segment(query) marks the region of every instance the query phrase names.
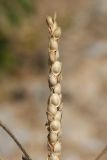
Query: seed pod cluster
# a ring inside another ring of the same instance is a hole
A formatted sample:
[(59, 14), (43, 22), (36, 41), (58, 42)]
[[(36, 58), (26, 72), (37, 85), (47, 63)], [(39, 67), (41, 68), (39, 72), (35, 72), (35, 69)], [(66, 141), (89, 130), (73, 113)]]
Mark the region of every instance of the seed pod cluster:
[(62, 109), (63, 104), (62, 101), (61, 84), (62, 74), (61, 72), (62, 68), (62, 64), (59, 60), (59, 54), (58, 45), (59, 39), (61, 35), (61, 28), (57, 25), (56, 18), (56, 14), (53, 18), (49, 16), (48, 16), (46, 20), (48, 26), (49, 34), (50, 32), (49, 49), (49, 68), (50, 68), (49, 72), (49, 76), (48, 80), (49, 84), (50, 92), (51, 93), (49, 97), (47, 109), (47, 128), (49, 133), (48, 134), (48, 160), (61, 160), (61, 127)]

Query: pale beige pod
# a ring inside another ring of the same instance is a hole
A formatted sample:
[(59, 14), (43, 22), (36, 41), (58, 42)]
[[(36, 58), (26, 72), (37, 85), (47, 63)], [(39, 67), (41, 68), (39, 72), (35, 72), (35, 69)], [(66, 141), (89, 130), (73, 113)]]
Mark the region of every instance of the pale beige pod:
[(53, 35), (55, 31), (58, 27), (57, 22), (54, 22), (52, 27)]
[(52, 104), (56, 106), (56, 107), (60, 105), (60, 98), (58, 94), (54, 93), (50, 96), (50, 104)]
[(54, 92), (58, 94), (61, 94), (61, 84), (59, 83), (57, 83), (54, 88)]
[(62, 80), (62, 74), (61, 72), (58, 76), (57, 80), (60, 84)]
[(50, 123), (50, 127), (52, 131), (59, 131), (60, 129), (60, 121), (56, 120), (54, 120)]
[(49, 137), (51, 143), (56, 143), (58, 138), (56, 133), (52, 132), (50, 132)]
[(50, 115), (49, 111), (47, 117), (48, 121), (52, 122), (54, 119), (52, 115), (51, 113)]
[(52, 17), (48, 16), (47, 16), (46, 20), (48, 25), (50, 26), (54, 24), (53, 23)]
[(60, 101), (62, 101), (62, 94), (59, 94)]
[(57, 41), (53, 38), (51, 38), (49, 44), (50, 50), (57, 50), (58, 49), (58, 45)]
[(50, 160), (59, 160), (58, 156), (53, 154), (51, 154), (51, 156), (47, 159)]
[(57, 50), (56, 53), (56, 60), (59, 59), (59, 50)]
[(50, 61), (53, 63), (57, 60), (59, 59), (59, 51), (57, 50), (55, 51), (50, 51), (49, 54)]
[(49, 76), (49, 81), (52, 86), (53, 86), (57, 84), (57, 77), (55, 75), (51, 74)]
[(48, 108), (47, 108), (49, 113), (53, 114), (54, 116), (57, 112), (57, 110), (56, 106), (55, 106), (51, 104), (49, 104)]
[(56, 75), (57, 75), (61, 72), (62, 64), (61, 62), (57, 61), (52, 65), (52, 73)]
[(61, 111), (57, 111), (55, 115), (54, 119), (60, 121), (62, 116), (62, 115)]
[(60, 154), (61, 152), (61, 143), (57, 141), (54, 147), (54, 152)]
[(62, 102), (58, 108), (60, 112), (61, 110), (62, 112), (63, 107), (63, 103)]
[(57, 27), (54, 32), (54, 36), (57, 38), (59, 38), (61, 35), (61, 28), (59, 27)]
[(55, 50), (54, 52), (50, 52), (49, 55), (50, 60), (53, 64), (56, 60)]

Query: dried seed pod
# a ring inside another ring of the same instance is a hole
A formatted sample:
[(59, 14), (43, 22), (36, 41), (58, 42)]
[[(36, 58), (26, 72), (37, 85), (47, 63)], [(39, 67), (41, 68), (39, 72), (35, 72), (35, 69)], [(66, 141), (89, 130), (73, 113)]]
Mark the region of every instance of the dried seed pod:
[(56, 53), (56, 60), (59, 59), (59, 50), (57, 50)]
[(47, 112), (47, 117), (48, 121), (52, 122), (54, 119), (53, 115), (51, 114), (53, 113)]
[(48, 112), (54, 115), (56, 114), (57, 110), (57, 109), (54, 105), (50, 104), (48, 107)]
[(58, 108), (59, 111), (62, 111), (63, 107), (63, 103), (62, 102)]
[(61, 62), (57, 61), (52, 65), (52, 73), (56, 75), (57, 75), (61, 72), (61, 68), (62, 66)]
[(54, 119), (60, 121), (62, 116), (62, 115), (61, 111), (57, 111), (55, 115)]
[(60, 153), (61, 151), (61, 143), (57, 141), (54, 147), (54, 152), (56, 153)]
[(60, 130), (60, 121), (56, 120), (53, 120), (50, 125), (51, 130), (56, 131)]
[(56, 57), (55, 52), (50, 52), (49, 55), (50, 60), (53, 64), (56, 60)]
[(53, 22), (52, 17), (48, 16), (47, 15), (46, 21), (49, 26), (53, 25)]
[(53, 63), (57, 60), (59, 59), (59, 51), (57, 50), (55, 51), (50, 51), (49, 54), (50, 61)]
[(54, 22), (53, 26), (52, 27), (52, 31), (54, 32), (58, 27), (57, 22)]
[(60, 101), (62, 101), (62, 94), (59, 94)]
[(52, 50), (57, 50), (58, 49), (58, 45), (57, 41), (53, 38), (51, 38), (50, 41), (49, 46), (51, 51)]
[(61, 140), (61, 136), (62, 134), (61, 129), (59, 133), (58, 131), (58, 140), (60, 141)]
[(52, 122), (53, 120), (53, 116), (48, 114), (47, 117), (48, 121)]
[(62, 76), (61, 72), (58, 76), (58, 81), (60, 84), (62, 80)]
[(57, 38), (59, 38), (61, 35), (61, 28), (59, 27), (58, 26), (54, 32), (54, 36)]
[(53, 86), (57, 84), (57, 77), (55, 75), (51, 74), (49, 76), (49, 81), (52, 86)]
[(59, 160), (58, 156), (53, 154), (49, 157), (49, 159), (47, 160)]
[(59, 94), (55, 94), (55, 93), (51, 95), (50, 100), (50, 104), (52, 104), (56, 106), (59, 106), (60, 104), (60, 99), (58, 95)]
[(61, 84), (59, 83), (57, 83), (54, 88), (54, 92), (58, 94), (61, 94)]
[(52, 132), (51, 132), (49, 136), (50, 142), (52, 143), (56, 143), (58, 138), (56, 133)]

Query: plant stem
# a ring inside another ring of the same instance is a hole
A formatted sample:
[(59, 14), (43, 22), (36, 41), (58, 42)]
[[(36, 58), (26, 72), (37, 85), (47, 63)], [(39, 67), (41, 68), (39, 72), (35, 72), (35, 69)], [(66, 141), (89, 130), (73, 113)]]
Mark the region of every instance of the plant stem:
[(0, 127), (2, 127), (2, 129), (6, 131), (6, 132), (14, 141), (22, 152), (27, 160), (31, 160), (30, 156), (28, 154), (22, 146), (20, 142), (18, 141), (16, 137), (8, 128), (0, 119)]
[(107, 152), (107, 145), (100, 153), (96, 158), (95, 160), (100, 160), (103, 155)]

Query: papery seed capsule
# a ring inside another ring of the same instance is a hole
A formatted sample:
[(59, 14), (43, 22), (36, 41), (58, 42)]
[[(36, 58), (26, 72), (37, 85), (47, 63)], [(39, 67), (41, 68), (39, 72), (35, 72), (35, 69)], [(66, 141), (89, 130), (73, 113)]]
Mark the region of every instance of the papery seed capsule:
[(61, 140), (61, 136), (62, 134), (61, 130), (60, 130), (57, 135), (58, 135), (58, 139)]
[(59, 57), (59, 51), (57, 49), (56, 54), (56, 61)]
[(61, 28), (59, 27), (58, 26), (54, 32), (54, 36), (57, 38), (59, 38), (61, 35)]
[(51, 132), (49, 136), (50, 141), (51, 143), (55, 143), (57, 140), (58, 139), (57, 134), (56, 134), (52, 132)]
[(58, 108), (60, 112), (63, 108), (63, 103), (62, 102)]
[(57, 28), (58, 27), (57, 22), (54, 22), (52, 28), (53, 33)]
[(50, 40), (49, 47), (50, 45), (50, 50), (57, 50), (58, 49), (58, 45), (57, 41), (53, 38), (51, 38)]
[(52, 86), (53, 86), (57, 84), (57, 77), (55, 75), (51, 74), (49, 76), (49, 81)]
[(61, 152), (61, 143), (60, 142), (56, 142), (55, 146), (54, 147), (54, 152), (59, 153)]
[(61, 94), (61, 84), (59, 83), (57, 83), (54, 88), (54, 92), (58, 94)]
[(59, 94), (60, 101), (62, 101), (62, 94)]
[(48, 16), (46, 19), (47, 23), (49, 26), (53, 25), (53, 22), (52, 17)]
[(61, 72), (61, 68), (62, 66), (61, 62), (57, 61), (52, 65), (52, 70), (53, 74), (57, 75), (58, 74)]
[(56, 61), (56, 57), (55, 53), (52, 52), (51, 54), (51, 52), (49, 53), (50, 61), (54, 63)]
[(57, 110), (57, 108), (53, 105), (51, 103), (48, 107), (48, 112), (49, 112), (54, 115), (56, 114)]
[(51, 123), (53, 120), (53, 116), (49, 114), (48, 113), (47, 118)]
[(53, 154), (49, 157), (49, 159), (47, 160), (59, 160), (58, 156)]
[(61, 72), (58, 76), (58, 82), (60, 83), (62, 80), (62, 76)]
[(56, 106), (60, 105), (60, 99), (58, 95), (59, 94), (55, 94), (55, 93), (51, 95), (50, 99), (50, 103)]
[(53, 120), (50, 125), (50, 128), (54, 131), (58, 131), (60, 128), (60, 122), (57, 120)]
[(55, 115), (54, 119), (60, 121), (61, 119), (62, 114), (61, 111), (57, 111)]
[(58, 49), (55, 53), (55, 51), (53, 52), (49, 52), (49, 57), (51, 62), (53, 63), (57, 60), (59, 59), (59, 52)]

